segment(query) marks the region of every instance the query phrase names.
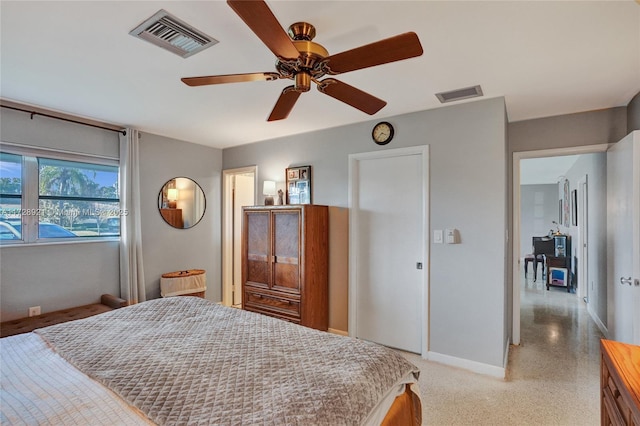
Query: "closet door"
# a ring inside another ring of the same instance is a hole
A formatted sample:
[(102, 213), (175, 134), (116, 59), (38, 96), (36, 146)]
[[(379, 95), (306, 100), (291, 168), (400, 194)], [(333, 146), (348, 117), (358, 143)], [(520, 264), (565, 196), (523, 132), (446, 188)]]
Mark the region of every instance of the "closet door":
[(301, 286), (300, 272), (301, 246), (301, 225), (302, 221), (300, 208), (293, 210), (272, 210), (273, 247), (273, 289), (284, 292), (296, 294), (300, 294)]
[(244, 232), (246, 237), (243, 240), (244, 250), (247, 256), (243, 256), (243, 274), (244, 272), (243, 282), (256, 287), (269, 288), (272, 282), (271, 277), (270, 259), (271, 255), (270, 222), (270, 213), (267, 209), (266, 211), (246, 211), (244, 219)]
[(350, 258), (349, 331), (351, 336), (414, 353), (422, 353), (424, 338), (428, 329), (426, 310), (428, 257), (427, 252), (428, 234), (427, 207), (427, 152), (424, 146), (404, 149), (387, 150), (350, 156), (350, 184), (351, 188), (350, 211)]

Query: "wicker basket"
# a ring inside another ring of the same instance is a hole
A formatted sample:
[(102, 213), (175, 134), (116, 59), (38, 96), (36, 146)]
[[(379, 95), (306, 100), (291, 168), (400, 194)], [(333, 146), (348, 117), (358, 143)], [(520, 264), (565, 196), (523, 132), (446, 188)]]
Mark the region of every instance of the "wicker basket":
[[(193, 269), (189, 270), (178, 271), (162, 274), (162, 279), (169, 279), (182, 278), (200, 275), (204, 274), (206, 271), (202, 269)], [(205, 291), (196, 291), (188, 293), (178, 294), (173, 293), (172, 295), (177, 296), (193, 296), (203, 298), (205, 298)], [(194, 290), (202, 290), (199, 288), (194, 288)], [(161, 279), (161, 287), (163, 285)]]
[(162, 274), (162, 278), (175, 278), (191, 276), (198, 275), (205, 273), (205, 270), (199, 269), (194, 269), (190, 270), (178, 271)]

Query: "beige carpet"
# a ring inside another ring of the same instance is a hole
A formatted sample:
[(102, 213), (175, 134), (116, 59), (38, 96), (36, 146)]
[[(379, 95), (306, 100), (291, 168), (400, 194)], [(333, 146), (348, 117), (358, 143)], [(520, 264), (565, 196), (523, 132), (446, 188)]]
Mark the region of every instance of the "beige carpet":
[(521, 323), (522, 345), (510, 347), (509, 360), (506, 380), (494, 378), (424, 360), (419, 355), (409, 354), (404, 355), (421, 369), (420, 384), (423, 403), (423, 425), (598, 425), (600, 421), (599, 382), (599, 340), (603, 337), (586, 310), (586, 305), (574, 295), (559, 288), (552, 288), (549, 292), (540, 284), (529, 280), (522, 286)]

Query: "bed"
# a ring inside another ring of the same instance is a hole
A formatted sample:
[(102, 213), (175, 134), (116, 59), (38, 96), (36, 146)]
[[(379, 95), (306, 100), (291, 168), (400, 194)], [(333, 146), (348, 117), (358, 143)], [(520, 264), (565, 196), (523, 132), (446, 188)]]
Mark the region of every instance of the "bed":
[(419, 371), (396, 351), (368, 342), (322, 332), (251, 312), (225, 307), (200, 298), (187, 296), (157, 299), (87, 318), (39, 329), (33, 332), (0, 339), (2, 356), (0, 406), (0, 421), (4, 424), (181, 425), (204, 424), (231, 425), (261, 424), (313, 425), (421, 424), (421, 410), (417, 382)]

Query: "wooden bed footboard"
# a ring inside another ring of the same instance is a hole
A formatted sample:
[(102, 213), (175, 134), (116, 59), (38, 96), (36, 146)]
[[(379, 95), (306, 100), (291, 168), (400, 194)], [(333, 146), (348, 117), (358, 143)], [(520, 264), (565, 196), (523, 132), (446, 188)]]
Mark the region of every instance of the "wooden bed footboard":
[(421, 401), (418, 395), (413, 392), (409, 384), (405, 385), (405, 392), (397, 397), (389, 410), (382, 423), (382, 426), (420, 426), (422, 423), (422, 412)]

